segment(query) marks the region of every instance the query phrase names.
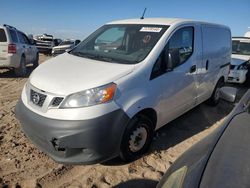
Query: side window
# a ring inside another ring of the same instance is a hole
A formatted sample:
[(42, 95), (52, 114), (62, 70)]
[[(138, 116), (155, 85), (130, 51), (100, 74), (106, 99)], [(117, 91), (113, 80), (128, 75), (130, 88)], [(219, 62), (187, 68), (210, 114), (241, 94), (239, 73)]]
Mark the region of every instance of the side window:
[(6, 33), (5, 35), (5, 30), (1, 28), (0, 29), (0, 42), (7, 42)]
[(18, 30), (17, 33), (20, 43), (26, 44), (25, 43), (25, 39), (23, 37), (22, 32), (21, 34)]
[(30, 44), (30, 40), (28, 38), (25, 34), (22, 34), (25, 44)]
[(162, 52), (158, 58), (154, 66), (153, 67), (150, 79), (152, 80), (153, 79), (163, 74), (169, 70), (171, 70), (176, 67), (182, 64), (192, 55), (193, 51), (194, 28), (190, 26), (188, 27), (184, 27), (176, 31), (169, 40)]
[(12, 42), (17, 43), (18, 43), (18, 39), (17, 36), (16, 31), (15, 31), (11, 29), (9, 30), (12, 41)]
[(176, 32), (174, 34), (170, 39), (169, 42), (169, 53), (175, 53), (175, 55), (179, 56), (179, 62), (175, 64), (175, 62), (173, 68), (183, 63), (192, 55), (193, 51), (193, 35), (194, 31), (193, 27), (185, 27), (180, 29)]

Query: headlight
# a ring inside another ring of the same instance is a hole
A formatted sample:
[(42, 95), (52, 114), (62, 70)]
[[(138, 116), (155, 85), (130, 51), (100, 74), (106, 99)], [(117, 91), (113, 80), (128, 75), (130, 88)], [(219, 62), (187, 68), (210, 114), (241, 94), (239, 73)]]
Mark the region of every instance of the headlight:
[(177, 170), (168, 177), (165, 183), (163, 183), (162, 188), (181, 188), (185, 177), (186, 175), (187, 170), (187, 166), (183, 166), (183, 167)]
[(68, 108), (85, 107), (108, 102), (112, 100), (115, 93), (116, 88), (116, 84), (112, 83), (110, 84), (99, 87), (86, 90), (76, 93), (69, 95), (62, 104), (61, 107), (62, 108)]

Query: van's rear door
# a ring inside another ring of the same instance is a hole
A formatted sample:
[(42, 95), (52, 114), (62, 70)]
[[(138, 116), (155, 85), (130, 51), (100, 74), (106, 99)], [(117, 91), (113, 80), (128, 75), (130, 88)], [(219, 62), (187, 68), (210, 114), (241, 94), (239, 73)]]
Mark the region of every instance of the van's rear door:
[(8, 45), (6, 31), (4, 28), (0, 28), (0, 67), (2, 63), (3, 65), (3, 62), (7, 60), (8, 50)]

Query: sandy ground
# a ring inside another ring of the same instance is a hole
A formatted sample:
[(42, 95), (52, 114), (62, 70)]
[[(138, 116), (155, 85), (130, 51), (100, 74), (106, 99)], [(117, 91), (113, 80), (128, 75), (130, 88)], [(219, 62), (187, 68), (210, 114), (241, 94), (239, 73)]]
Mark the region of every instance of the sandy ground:
[[(126, 164), (123, 163), (117, 158), (103, 164), (73, 166), (57, 164), (45, 154), (36, 149), (30, 141), (25, 137), (20, 128), (20, 124), (15, 118), (13, 111), (27, 78), (15, 78), (13, 71), (4, 70), (0, 70), (0, 187), (85, 187), (97, 188), (114, 187), (120, 188), (125, 187), (155, 187), (157, 183), (163, 174), (176, 159), (185, 151), (220, 125), (224, 118), (232, 109), (234, 105), (227, 102), (223, 101), (216, 107), (212, 107), (202, 104), (167, 125), (156, 132), (153, 143), (148, 154), (136, 161)], [(246, 90), (244, 87), (240, 87), (238, 99), (243, 95)], [(40, 56), (40, 63), (50, 57)], [(33, 69), (29, 67), (29, 73)]]

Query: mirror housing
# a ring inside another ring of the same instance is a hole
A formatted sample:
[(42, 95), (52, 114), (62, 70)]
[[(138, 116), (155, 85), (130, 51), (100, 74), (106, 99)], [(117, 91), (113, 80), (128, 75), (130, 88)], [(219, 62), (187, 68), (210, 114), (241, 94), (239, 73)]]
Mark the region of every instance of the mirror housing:
[(175, 68), (179, 63), (180, 65), (180, 56), (179, 49), (177, 48), (173, 49), (172, 49), (168, 51), (166, 59), (167, 59), (167, 70), (173, 70), (174, 66)]
[(221, 88), (220, 89), (220, 98), (221, 98), (229, 102), (233, 102), (231, 103), (235, 102), (236, 97), (237, 93), (237, 88), (225, 86)]
[(30, 39), (30, 43), (33, 45), (36, 45), (36, 41), (34, 39)]
[(27, 36), (29, 40), (31, 45), (35, 45), (36, 43), (34, 39), (33, 40), (33, 36), (34, 35), (30, 34)]

